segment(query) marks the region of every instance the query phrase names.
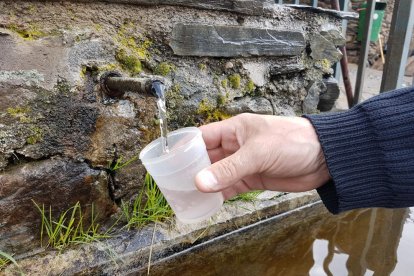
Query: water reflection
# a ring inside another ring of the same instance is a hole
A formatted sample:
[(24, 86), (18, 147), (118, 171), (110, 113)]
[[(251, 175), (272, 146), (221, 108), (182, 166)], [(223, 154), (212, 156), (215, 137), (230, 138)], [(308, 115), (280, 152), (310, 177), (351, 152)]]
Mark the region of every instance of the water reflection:
[(414, 247), (414, 228), (413, 217), (410, 217), (410, 209), (366, 209), (349, 212), (338, 216), (331, 215), (320, 205), (316, 205), (275, 221), (270, 221), (240, 232), (235, 235), (229, 235), (194, 248), (186, 253), (164, 260), (153, 266), (151, 275), (294, 275), (411, 275), (414, 270), (414, 262), (409, 258)]

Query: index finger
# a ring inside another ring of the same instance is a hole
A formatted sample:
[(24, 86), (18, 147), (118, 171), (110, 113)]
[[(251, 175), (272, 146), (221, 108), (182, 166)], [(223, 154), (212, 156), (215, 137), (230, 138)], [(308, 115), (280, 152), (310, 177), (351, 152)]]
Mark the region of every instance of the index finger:
[(217, 148), (221, 146), (223, 129), (224, 128), (223, 124), (226, 122), (222, 121), (220, 122), (216, 122), (201, 126), (199, 128), (202, 132), (202, 136), (206, 145), (206, 147), (208, 150)]
[(223, 121), (211, 123), (198, 128), (202, 131), (202, 135), (208, 150), (217, 148), (219, 147), (230, 148), (229, 144), (234, 144), (236, 139), (236, 121), (235, 117), (233, 117)]

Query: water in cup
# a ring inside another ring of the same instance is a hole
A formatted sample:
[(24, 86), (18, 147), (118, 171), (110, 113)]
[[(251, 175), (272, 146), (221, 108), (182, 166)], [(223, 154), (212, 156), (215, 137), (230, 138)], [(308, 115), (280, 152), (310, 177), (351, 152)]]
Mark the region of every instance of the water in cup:
[(201, 132), (198, 128), (193, 127), (181, 129), (168, 133), (164, 86), (157, 83), (157, 93), (158, 97), (157, 102), (161, 132), (161, 137), (147, 145), (140, 153), (140, 158), (149, 173), (155, 181), (179, 220), (185, 223), (192, 223), (201, 221), (210, 217), (220, 209), (223, 203), (223, 197), (221, 193), (203, 193), (197, 190), (195, 186), (195, 177), (197, 173), (211, 164)]

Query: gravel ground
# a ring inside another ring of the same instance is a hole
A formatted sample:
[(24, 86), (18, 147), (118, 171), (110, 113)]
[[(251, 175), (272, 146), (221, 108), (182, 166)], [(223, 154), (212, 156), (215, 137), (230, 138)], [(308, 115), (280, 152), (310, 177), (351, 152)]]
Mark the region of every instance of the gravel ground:
[[(377, 70), (369, 68), (366, 69), (364, 87), (361, 98), (362, 101), (379, 94), (380, 87), (382, 78), (382, 71)], [(345, 90), (342, 79), (341, 78), (340, 85), (339, 83), (341, 92), (337, 101), (335, 105), (336, 109), (341, 110), (348, 109), (348, 107)], [(351, 82), (353, 87), (355, 87), (356, 77), (358, 66), (357, 64), (348, 64), (350, 73)], [(410, 86), (412, 83), (412, 78), (408, 77), (404, 77), (404, 86)]]

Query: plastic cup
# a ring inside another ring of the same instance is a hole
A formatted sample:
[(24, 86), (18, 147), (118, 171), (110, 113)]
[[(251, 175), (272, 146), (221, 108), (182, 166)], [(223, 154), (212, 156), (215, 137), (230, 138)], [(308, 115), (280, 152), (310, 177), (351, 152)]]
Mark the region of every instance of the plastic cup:
[(201, 132), (198, 128), (194, 127), (184, 128), (168, 133), (168, 141), (169, 153), (163, 153), (162, 148), (162, 139), (161, 137), (153, 141), (142, 150), (139, 157), (146, 169), (155, 181), (179, 220), (185, 223), (195, 223), (207, 219), (216, 213), (221, 207), (223, 203), (223, 197), (221, 193), (201, 193), (195, 186), (195, 177), (197, 173), (211, 164)]

